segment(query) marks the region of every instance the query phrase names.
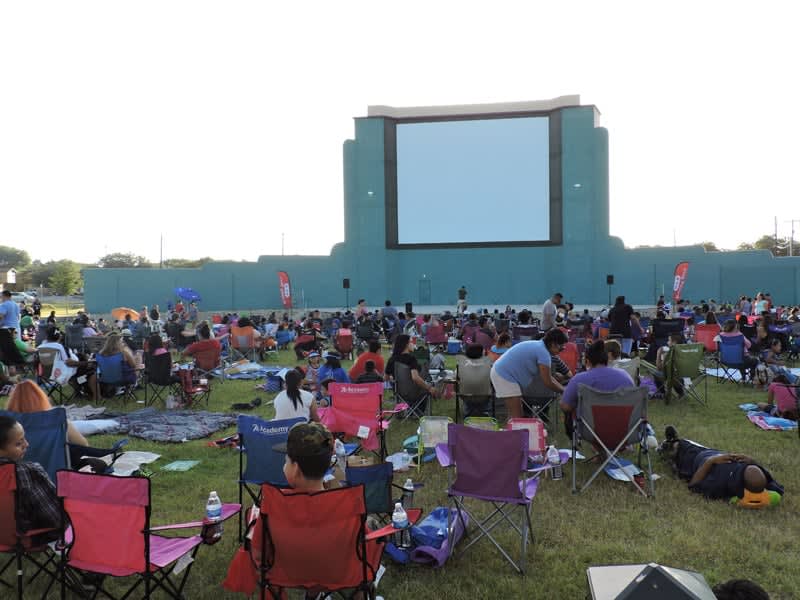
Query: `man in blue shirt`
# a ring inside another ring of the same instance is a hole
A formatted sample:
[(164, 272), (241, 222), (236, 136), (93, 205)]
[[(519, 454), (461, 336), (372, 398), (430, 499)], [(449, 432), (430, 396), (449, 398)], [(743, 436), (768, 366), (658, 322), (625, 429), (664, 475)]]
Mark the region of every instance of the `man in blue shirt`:
[(2, 293), (0, 305), (0, 328), (11, 328), (15, 330), (15, 337), (20, 338), (20, 326), (19, 322), (20, 316), (19, 306), (12, 299), (11, 292), (5, 289)]
[(565, 333), (559, 329), (551, 329), (542, 340), (523, 341), (509, 348), (494, 364), (490, 375), (496, 397), (504, 400), (510, 418), (522, 418), (522, 391), (530, 385), (534, 378), (540, 377), (544, 385), (557, 393), (562, 393), (565, 388), (551, 376), (551, 355), (557, 355), (562, 351), (568, 339)]

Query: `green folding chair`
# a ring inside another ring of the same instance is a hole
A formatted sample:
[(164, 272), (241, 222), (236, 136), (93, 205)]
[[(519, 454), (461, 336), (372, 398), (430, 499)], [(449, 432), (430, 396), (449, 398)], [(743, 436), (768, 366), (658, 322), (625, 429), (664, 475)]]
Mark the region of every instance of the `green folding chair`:
[(704, 364), (705, 348), (703, 343), (679, 344), (672, 347), (668, 355), (666, 362), (667, 379), (666, 384), (665, 403), (668, 403), (679, 384), (684, 389), (684, 395), (692, 398), (702, 405), (707, 407), (708, 397), (708, 384)]

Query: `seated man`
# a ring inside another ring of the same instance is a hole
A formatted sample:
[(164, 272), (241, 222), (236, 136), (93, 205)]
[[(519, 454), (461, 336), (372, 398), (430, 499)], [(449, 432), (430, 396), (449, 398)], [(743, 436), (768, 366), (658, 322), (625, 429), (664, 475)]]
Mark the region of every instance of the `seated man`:
[(588, 347), (585, 355), (586, 371), (577, 374), (569, 382), (564, 391), (560, 404), (564, 414), (565, 428), (568, 436), (572, 436), (572, 414), (578, 402), (579, 385), (583, 384), (600, 391), (612, 391), (622, 388), (629, 388), (635, 385), (629, 374), (623, 370), (608, 367), (608, 355), (606, 351), (604, 341), (598, 340)]
[(37, 534), (32, 541), (35, 546), (59, 539), (62, 520), (62, 513), (55, 486), (39, 463), (30, 463), (23, 460), (28, 447), (23, 426), (13, 418), (8, 416), (0, 416), (0, 464), (15, 464), (17, 483), (17, 528), (21, 533), (37, 529), (49, 529), (53, 530)]
[(679, 439), (677, 432), (672, 426), (667, 426), (664, 439), (660, 451), (662, 456), (670, 460), (673, 470), (683, 479), (688, 480), (689, 489), (711, 499), (729, 499), (735, 497), (744, 498), (746, 492), (753, 494), (760, 494), (766, 490), (783, 495), (783, 487), (776, 482), (765, 468), (756, 463), (754, 459), (744, 455), (725, 453), (715, 449), (707, 448), (689, 440)]
[(357, 359), (350, 369), (348, 375), (353, 382), (364, 372), (367, 361), (372, 361), (377, 372), (382, 375), (384, 371), (385, 365), (383, 357), (381, 354), (381, 345), (378, 339), (372, 339), (368, 341), (368, 351), (361, 354)]
[(376, 366), (374, 360), (366, 360), (364, 372), (355, 379), (355, 383), (370, 383), (383, 382), (383, 375), (376, 370)]
[(202, 324), (196, 328), (197, 340), (191, 344), (182, 352), (182, 356), (194, 356), (199, 368), (208, 371), (215, 368), (219, 365), (219, 361), (221, 350), (221, 345), (219, 340), (212, 338), (210, 329), (207, 324)]

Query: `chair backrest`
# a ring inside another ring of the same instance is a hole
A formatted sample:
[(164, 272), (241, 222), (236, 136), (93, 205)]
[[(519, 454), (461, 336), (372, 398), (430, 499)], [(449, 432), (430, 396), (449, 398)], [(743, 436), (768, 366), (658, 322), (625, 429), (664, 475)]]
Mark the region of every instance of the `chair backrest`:
[(448, 445), (456, 470), (456, 476), (451, 488), (451, 493), (480, 497), (486, 499), (523, 499), (523, 493), (520, 489), (519, 476), (527, 467), (529, 443), (529, 433), (527, 429), (496, 431), (488, 431), (451, 423), (448, 427)]
[(16, 469), (15, 464), (10, 463), (0, 465), (0, 551), (8, 551), (15, 547), (17, 543), (16, 510)]
[(695, 326), (695, 339), (697, 343), (703, 344), (706, 351), (713, 352), (717, 349), (714, 339), (721, 331), (719, 324), (704, 324)]
[(426, 330), (425, 339), (426, 343), (431, 344), (443, 344), (448, 342), (448, 338), (445, 327), (442, 323), (437, 325), (429, 325)]
[(521, 341), (527, 341), (536, 339), (537, 335), (539, 334), (539, 330), (537, 327), (523, 326), (514, 326), (512, 332), (512, 340), (516, 342)]
[(238, 432), (242, 449), (246, 458), (246, 465), (240, 475), (240, 481), (256, 484), (270, 483), (276, 485), (288, 485), (282, 470), (286, 455), (273, 451), (273, 445), (287, 442), (289, 429), (296, 423), (305, 422), (305, 418), (297, 418), (271, 421), (248, 415), (239, 415), (237, 423)]
[(510, 320), (506, 318), (500, 318), (495, 320), (495, 327), (498, 333), (498, 334), (508, 330), (510, 326)]
[(524, 429), (529, 432), (529, 451), (533, 453), (544, 453), (547, 443), (547, 433), (544, 422), (537, 418), (509, 418), (505, 427), (509, 430), (517, 430)]
[(473, 416), (464, 418), (464, 425), (475, 428), (493, 431), (497, 431), (499, 428), (497, 421), (494, 417), (471, 417)]
[[(344, 487), (312, 494), (286, 494), (276, 487), (265, 484), (262, 488), (261, 519), (274, 551), (269, 562), (268, 578), (271, 585), (288, 588), (297, 587), (331, 589), (356, 587), (366, 580), (373, 581), (375, 574), (367, 567), (364, 536), (366, 505), (363, 486)], [(260, 556), (259, 539), (253, 539), (253, 551)]]
[(384, 388), (381, 382), (356, 384), (348, 383), (331, 383), (328, 388), (331, 396), (331, 404), (338, 411), (342, 411), (365, 421), (364, 425), (371, 428), (376, 428), (379, 417)]
[(463, 327), (462, 332), (462, 341), (466, 344), (470, 344), (475, 342), (475, 338), (480, 329), (477, 324), (472, 325), (468, 324)]
[(77, 350), (81, 350), (83, 346), (83, 325), (79, 324), (68, 324), (65, 328), (65, 345), (70, 348)]
[(125, 358), (121, 352), (110, 356), (105, 356), (101, 354), (97, 354), (95, 358), (97, 362), (97, 375), (100, 382), (112, 384), (123, 382), (123, 369), (122, 364)]
[(45, 380), (50, 380), (52, 377), (52, 371), (55, 360), (60, 354), (59, 350), (54, 348), (40, 348), (37, 350), (38, 362), (40, 367), (39, 376)]
[(168, 386), (172, 384), (171, 377), (172, 373), (171, 369), (172, 365), (171, 354), (168, 352), (157, 355), (145, 354), (145, 371), (149, 382), (161, 386)]
[(462, 396), (491, 397), (492, 391), (490, 376), (492, 365), (491, 360), (485, 356), (478, 359), (471, 359), (459, 354), (457, 358), (457, 364), (456, 375), (458, 383), (458, 393)]
[(555, 392), (551, 389), (547, 387), (541, 377), (537, 374), (526, 387), (522, 391), (524, 399), (547, 399), (555, 396)]
[(42, 343), (46, 341), (47, 335), (47, 331), (50, 324), (45, 321), (41, 321), (38, 326), (36, 331), (35, 338), (35, 344), (37, 347)]
[[(683, 319), (653, 319), (651, 323), (653, 334), (653, 338), (656, 340), (661, 340), (665, 341), (671, 334), (676, 333), (684, 334), (685, 323)], [(665, 342), (659, 342), (662, 346)]]
[(150, 504), (150, 480), (145, 477), (121, 477), (61, 470), (57, 476), (57, 492), (71, 523), (74, 542), (69, 550), (68, 563), (75, 566), (90, 565), (92, 571), (117, 576), (123, 576), (145, 572), (147, 563), (145, 533), (149, 526)]
[(63, 407), (57, 407), (47, 411), (30, 413), (18, 413), (7, 411), (0, 411), (0, 415), (6, 415), (12, 417), (22, 424), (29, 447), (25, 456), (25, 461), (39, 463), (45, 470), (54, 482), (58, 469), (69, 468), (69, 455), (67, 447), (67, 421), (66, 412)]
[(348, 353), (352, 351), (354, 346), (354, 342), (352, 334), (337, 334), (336, 339), (336, 348), (342, 353)]
[(421, 445), (425, 448), (433, 448), (438, 444), (446, 444), (448, 441), (448, 427), (452, 422), (451, 418), (443, 416), (426, 416), (420, 418), (419, 425), (419, 440)]
[(239, 349), (250, 349), (256, 346), (255, 342), (254, 330), (250, 328), (242, 328), (235, 326), (231, 327), (230, 338), (232, 347)]
[(371, 323), (367, 322), (363, 322), (365, 323), (358, 324), (355, 329), (357, 337), (362, 340), (368, 340), (377, 337)]
[(672, 347), (670, 354), (672, 358), (675, 371), (674, 374), (681, 378), (687, 377), (694, 378), (700, 373), (700, 369), (703, 362), (705, 352), (705, 348), (703, 344), (698, 343), (696, 344), (679, 344)]
[(577, 373), (579, 364), (580, 354), (576, 343), (572, 342), (568, 342), (564, 347), (564, 348), (559, 354), (559, 356), (568, 367), (573, 374)]
[(204, 371), (210, 371), (220, 366), (221, 346), (210, 346), (200, 351), (196, 351), (193, 355), (196, 366)]
[(621, 388), (613, 391), (599, 391), (580, 383), (578, 394), (578, 401), (575, 415), (595, 432), (593, 437), (585, 428), (582, 432), (584, 439), (593, 439), (595, 436), (609, 448), (613, 448), (628, 438), (629, 433), (635, 424), (646, 418), (648, 390), (644, 387)]
[(720, 363), (728, 365), (740, 365), (744, 363), (744, 357), (745, 345), (743, 336), (720, 336), (720, 341), (718, 346), (719, 350), (719, 357)]
[(614, 362), (613, 367), (626, 371), (631, 377), (634, 382), (637, 382), (637, 378), (639, 377), (640, 367), (640, 357), (636, 357), (631, 359), (621, 359)]
[(390, 514), (394, 507), (392, 488), (393, 476), (393, 464), (385, 462), (374, 465), (346, 467), (346, 479), (349, 485), (363, 485), (366, 505), (366, 512), (370, 514)]
[(406, 401), (412, 401), (421, 397), (426, 391), (418, 387), (411, 377), (411, 369), (406, 365), (396, 361), (394, 364), (395, 391)]
[(485, 353), (490, 350), (494, 343), (494, 339), (482, 330), (480, 330), (475, 333), (474, 343), (480, 344), (483, 348)]

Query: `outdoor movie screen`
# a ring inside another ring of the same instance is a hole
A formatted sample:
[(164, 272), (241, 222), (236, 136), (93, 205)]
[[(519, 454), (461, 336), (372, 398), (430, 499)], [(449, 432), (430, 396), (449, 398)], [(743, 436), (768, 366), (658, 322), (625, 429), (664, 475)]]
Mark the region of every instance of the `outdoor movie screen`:
[(396, 169), (396, 205), (389, 207), (389, 220), (393, 221), (388, 240), (390, 246), (430, 246), (543, 244), (556, 243), (551, 229), (551, 169), (550, 116), (497, 117), (417, 122), (398, 122), (395, 127)]

